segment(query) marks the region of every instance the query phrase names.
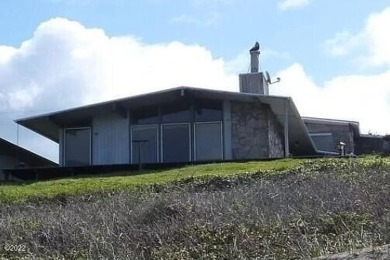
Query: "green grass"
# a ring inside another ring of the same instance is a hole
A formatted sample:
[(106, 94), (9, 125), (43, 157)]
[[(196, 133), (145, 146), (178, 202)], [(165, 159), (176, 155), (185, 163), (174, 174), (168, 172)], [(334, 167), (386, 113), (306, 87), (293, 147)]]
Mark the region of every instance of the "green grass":
[(280, 172), (286, 170), (290, 170), (302, 164), (305, 160), (295, 159), (282, 159), (273, 161), (253, 162), (223, 163), (188, 166), (180, 168), (160, 171), (148, 171), (138, 175), (126, 176), (129, 172), (119, 172), (92, 177), (81, 177), (21, 184), (22, 185), (6, 185), (0, 186), (0, 202), (7, 203), (23, 202), (27, 200), (38, 198), (51, 198), (61, 196), (73, 196), (96, 192), (116, 191), (126, 189), (142, 189), (154, 184), (166, 184), (191, 178), (220, 177), (225, 177), (243, 174), (252, 174), (262, 172)]
[(28, 201), (28, 203), (12, 203), (0, 206), (0, 245), (25, 245), (30, 253), (24, 258), (20, 258), (13, 252), (0, 251), (0, 259), (209, 259), (311, 259), (321, 255), (326, 256), (342, 252), (353, 252), (361, 248), (368, 248), (390, 244), (390, 157), (371, 156), (362, 158), (329, 158), (306, 160), (281, 160), (266, 162), (228, 163), (192, 166), (162, 171), (149, 171), (137, 176), (130, 172), (120, 172), (92, 177), (82, 177), (9, 186), (0, 186), (0, 199), (4, 202)]

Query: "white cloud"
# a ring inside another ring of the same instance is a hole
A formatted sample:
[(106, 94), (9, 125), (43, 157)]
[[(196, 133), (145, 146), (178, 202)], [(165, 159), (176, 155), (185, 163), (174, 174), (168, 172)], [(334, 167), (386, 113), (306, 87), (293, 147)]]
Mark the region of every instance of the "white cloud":
[[(246, 73), (250, 71), (249, 48), (242, 51), (232, 59), (225, 62), (225, 70), (229, 73), (239, 74), (242, 73)], [(262, 65), (272, 60), (275, 63), (281, 61), (285, 62), (291, 58), (289, 52), (281, 52), (271, 49), (267, 48), (263, 50), (261, 46), (260, 63), (260, 71), (263, 67)]]
[(15, 54), (16, 50), (15, 48), (8, 46), (1, 46), (0, 44), (0, 64), (8, 62), (9, 59)]
[(211, 52), (201, 46), (195, 45), (185, 45), (179, 42), (162, 43), (148, 45), (131, 36), (110, 38), (101, 29), (89, 29), (76, 22), (60, 18), (56, 18), (43, 23), (37, 28), (32, 39), (24, 42), (19, 48), (15, 49), (2, 46), (0, 52), (6, 53), (0, 64), (0, 98), (8, 99), (8, 109), (37, 110), (57, 109), (120, 97), (185, 85), (233, 90), (237, 87), (235, 75), (226, 73), (224, 69), (225, 63), (222, 59), (213, 58)]
[(325, 42), (325, 46), (330, 54), (334, 56), (345, 56), (356, 50), (360, 48), (361, 50), (362, 40), (364, 40), (364, 36), (360, 34), (354, 35), (349, 32), (345, 31), (336, 34), (334, 38), (330, 39)]
[(390, 23), (390, 7), (380, 12), (370, 15), (366, 22), (365, 27), (358, 33), (353, 33), (345, 31), (336, 34), (334, 38), (330, 39), (325, 42), (325, 47), (332, 55), (339, 56), (356, 56), (355, 60), (359, 61), (362, 66), (379, 66), (383, 65), (387, 66), (390, 65), (390, 41), (390, 37), (388, 37), (388, 26)]
[[(238, 90), (238, 80), (235, 74), (225, 72), (225, 60), (214, 58), (209, 50), (199, 45), (188, 45), (178, 42), (147, 44), (132, 36), (114, 37), (107, 36), (103, 30), (86, 28), (80, 23), (61, 18), (56, 18), (42, 23), (36, 30), (32, 38), (24, 42), (17, 48), (6, 46), (0, 46), (0, 117), (1, 123), (0, 136), (15, 141), (15, 126), (11, 120), (29, 115), (33, 115), (110, 99), (160, 90), (184, 85), (198, 87), (231, 90)], [(51, 157), (48, 152), (57, 149), (51, 144), (35, 146), (37, 138), (24, 132), (22, 133), (30, 138), (23, 138), (25, 147), (31, 146), (33, 150)], [(46, 145), (53, 147), (47, 150)]]
[(283, 1), (279, 1), (278, 6), (280, 9), (284, 10), (301, 7), (308, 5), (310, 2), (310, 0), (281, 0)]
[(307, 116), (342, 119), (359, 121), (363, 134), (369, 131), (380, 134), (390, 133), (390, 121), (388, 120), (390, 113), (390, 70), (380, 74), (366, 76), (356, 75), (346, 75), (337, 77), (320, 85), (318, 85), (306, 74), (302, 65), (296, 63), (278, 73), (282, 80), (279, 84), (271, 85), (270, 93), (276, 95), (291, 96), (296, 104), (301, 115)]
[[(103, 30), (86, 28), (79, 23), (60, 18), (56, 18), (43, 23), (36, 29), (32, 38), (24, 42), (18, 47), (0, 46), (0, 136), (14, 140), (16, 128), (11, 119), (80, 105), (184, 85), (188, 86), (238, 91), (238, 72), (245, 72), (248, 61), (247, 51), (232, 61), (214, 58), (210, 50), (198, 45), (188, 45), (178, 42), (147, 44), (133, 36), (109, 37)], [(299, 110), (302, 115), (355, 120), (360, 121), (363, 132), (390, 133), (390, 127), (388, 117), (390, 113), (390, 70), (378, 74), (368, 75), (341, 75), (321, 84), (316, 83), (306, 74), (302, 65), (295, 64), (277, 73), (283, 82), (271, 86), (271, 94), (292, 96)], [(389, 39), (380, 35), (387, 13), (383, 13), (371, 16), (367, 25), (372, 36), (366, 38), (371, 45), (367, 47), (370, 59), (381, 64), (390, 64), (390, 56), (386, 47)], [(51, 158), (55, 158), (57, 147), (51, 143), (30, 134), (23, 130), (21, 140), (22, 145)], [(287, 54), (280, 55), (269, 49), (268, 56), (273, 57), (288, 58)], [(266, 59), (268, 50), (264, 50), (264, 59)]]
[(369, 50), (369, 59), (371, 64), (378, 65), (390, 65), (390, 37), (388, 37), (389, 28), (390, 20), (390, 7), (380, 13), (374, 14), (369, 17), (364, 33), (367, 35)]

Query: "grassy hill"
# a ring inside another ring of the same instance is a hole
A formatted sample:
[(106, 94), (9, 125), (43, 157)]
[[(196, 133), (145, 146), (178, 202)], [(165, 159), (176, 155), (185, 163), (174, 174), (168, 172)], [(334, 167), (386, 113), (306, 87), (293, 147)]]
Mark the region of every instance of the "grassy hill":
[(191, 166), (158, 172), (147, 172), (142, 175), (126, 176), (127, 172), (115, 173), (115, 177), (105, 176), (48, 181), (18, 185), (0, 185), (0, 257), (22, 259), (202, 259), (306, 259), (351, 250), (390, 243), (390, 158), (370, 157), (367, 158), (299, 160), (290, 159), (266, 162), (232, 163)]
[(93, 177), (89, 176), (73, 178), (68, 178), (51, 181), (47, 181), (26, 183), (22, 185), (6, 185), (0, 186), (0, 202), (7, 203), (11, 203), (50, 198), (54, 198), (79, 195), (87, 193), (106, 193), (125, 189), (130, 190), (148, 189), (151, 186), (162, 185), (180, 181), (186, 181), (213, 178), (220, 178), (225, 179), (233, 177), (253, 174), (258, 173), (274, 173), (292, 169), (303, 163), (303, 160), (295, 159), (286, 159), (282, 160), (255, 162), (224, 163), (200, 165), (183, 167), (177, 169), (144, 171), (137, 175), (132, 172), (117, 172)]

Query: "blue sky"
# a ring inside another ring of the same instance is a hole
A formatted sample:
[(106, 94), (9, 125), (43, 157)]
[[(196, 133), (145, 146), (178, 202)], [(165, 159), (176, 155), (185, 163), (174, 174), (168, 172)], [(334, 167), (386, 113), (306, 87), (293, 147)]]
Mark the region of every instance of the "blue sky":
[[(16, 143), (15, 125), (12, 120), (22, 117), (119, 97), (184, 85), (238, 91), (237, 74), (247, 71), (249, 64), (247, 50), (258, 40), (261, 46), (261, 68), (282, 79), (281, 83), (272, 86), (271, 94), (292, 96), (302, 115), (347, 119), (361, 121), (362, 132), (390, 133), (390, 50), (390, 41), (387, 37), (390, 20), (390, 4), (388, 0), (279, 0), (272, 1), (260, 0), (101, 0), (1, 0), (0, 5), (0, 136)], [(51, 158), (56, 158), (56, 146), (22, 129), (18, 138), (21, 145)]]
[(145, 0), (141, 1), (111, 0), (3, 0), (0, 4), (0, 44), (5, 45), (18, 46), (24, 41), (32, 37), (33, 33), (39, 24), (54, 17), (63, 17), (79, 22), (88, 28), (102, 28), (109, 36), (132, 35), (149, 44), (164, 42), (179, 41), (186, 44), (200, 44), (210, 50), (214, 56), (231, 59), (249, 47), (255, 40), (259, 40), (264, 48), (271, 49), (277, 52), (288, 54), (287, 58), (274, 62), (268, 61), (270, 69), (279, 69), (294, 61), (307, 64), (307, 71), (320, 81), (342, 72), (353, 72), (355, 66), (347, 60), (338, 60), (330, 59), (323, 49), (323, 43), (341, 31), (357, 32), (362, 28), (369, 14), (380, 11), (390, 5), (387, 0), (368, 1), (364, 0), (323, 1), (317, 0), (295, 1), (298, 6), (284, 9), (279, 6), (282, 1), (240, 0)]

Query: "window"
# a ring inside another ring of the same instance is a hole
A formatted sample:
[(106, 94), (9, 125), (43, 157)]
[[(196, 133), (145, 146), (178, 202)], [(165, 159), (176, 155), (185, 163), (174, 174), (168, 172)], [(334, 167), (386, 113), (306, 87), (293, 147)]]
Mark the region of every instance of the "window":
[(199, 122), (212, 121), (221, 121), (223, 116), (222, 109), (222, 102), (210, 100), (197, 100), (195, 101), (194, 112), (194, 117), (195, 121)]
[(133, 126), (131, 132), (132, 159), (132, 163), (158, 163), (158, 129), (157, 125), (140, 125), (138, 126)]
[(190, 149), (191, 151), (190, 144), (190, 128), (188, 123), (184, 123), (180, 124), (170, 124), (162, 125), (162, 162), (187, 162), (191, 160)]
[(223, 141), (222, 136), (223, 102), (218, 100), (190, 98), (192, 99), (183, 99), (147, 108), (136, 110), (132, 112), (131, 142), (131, 163), (149, 163), (166, 162), (168, 163), (198, 161), (218, 161), (223, 159)]
[(194, 144), (195, 142), (195, 161), (203, 161), (222, 160), (223, 158), (222, 126), (222, 122), (209, 122), (205, 123), (195, 123), (195, 139)]
[(150, 108), (145, 108), (138, 110), (132, 112), (132, 120), (134, 124), (155, 124), (159, 123), (159, 118), (158, 107), (148, 107)]
[(87, 127), (82, 128), (68, 128), (64, 130), (64, 166), (86, 166), (91, 164), (91, 128)]
[(332, 151), (337, 152), (337, 150), (336, 143), (332, 134), (333, 133), (310, 133), (310, 135), (317, 149), (323, 151)]
[(190, 113), (189, 106), (187, 103), (181, 102), (176, 102), (178, 103), (169, 104), (162, 106), (162, 122), (165, 123), (178, 123), (189, 122), (190, 120)]

